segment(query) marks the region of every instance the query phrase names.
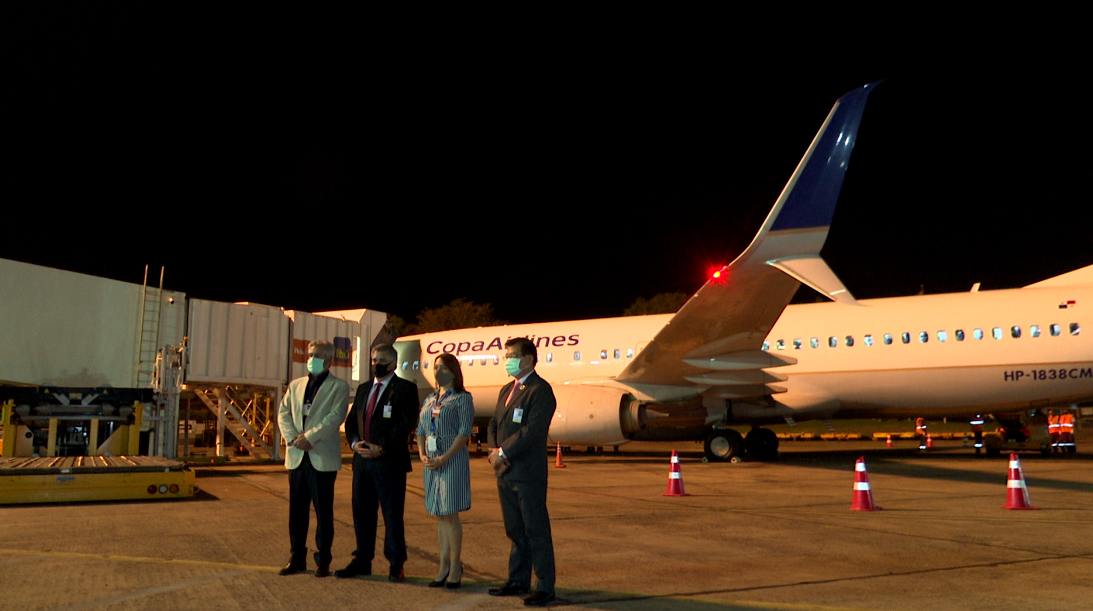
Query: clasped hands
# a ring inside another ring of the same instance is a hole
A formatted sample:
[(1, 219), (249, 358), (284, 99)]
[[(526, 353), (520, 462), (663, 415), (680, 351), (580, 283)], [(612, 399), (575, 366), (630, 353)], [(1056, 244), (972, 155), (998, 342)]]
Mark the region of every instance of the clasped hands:
[(507, 470), (511, 464), (509, 460), (500, 454), (500, 448), (492, 448), (487, 458), (495, 472), (495, 475), (499, 476)]
[(424, 466), (430, 470), (437, 471), (441, 468), (449, 461), (444, 455), (431, 458), (423, 454), (419, 454), (419, 457)]
[(379, 458), (384, 452), (382, 446), (361, 440), (355, 444), (355, 453), (364, 458)]
[(312, 450), (314, 446), (310, 442), (302, 432), (296, 436), (293, 440), (290, 445), (302, 451), (308, 451)]

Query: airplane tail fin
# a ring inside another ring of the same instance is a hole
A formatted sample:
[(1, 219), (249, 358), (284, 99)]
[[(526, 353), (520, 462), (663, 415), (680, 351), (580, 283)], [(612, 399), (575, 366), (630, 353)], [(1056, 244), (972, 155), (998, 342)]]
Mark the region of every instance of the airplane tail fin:
[(1053, 287), (1093, 285), (1093, 265), (1088, 266), (1031, 284), (1022, 288), (1038, 288)]

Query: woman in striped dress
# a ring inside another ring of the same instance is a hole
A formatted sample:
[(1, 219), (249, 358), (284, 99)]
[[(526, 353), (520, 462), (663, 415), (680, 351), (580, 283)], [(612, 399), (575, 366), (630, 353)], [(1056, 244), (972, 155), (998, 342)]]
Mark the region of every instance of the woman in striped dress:
[(440, 563), (437, 577), (429, 587), (460, 588), (463, 568), (460, 560), (462, 537), (462, 525), (458, 513), (471, 507), (469, 460), (467, 446), (472, 430), (474, 411), (472, 397), (464, 388), (462, 372), (457, 357), (445, 352), (434, 361), (434, 374), (437, 390), (426, 398), (420, 413), (417, 434), (419, 456), (424, 466), (425, 505), (428, 512), (438, 517), (438, 533)]

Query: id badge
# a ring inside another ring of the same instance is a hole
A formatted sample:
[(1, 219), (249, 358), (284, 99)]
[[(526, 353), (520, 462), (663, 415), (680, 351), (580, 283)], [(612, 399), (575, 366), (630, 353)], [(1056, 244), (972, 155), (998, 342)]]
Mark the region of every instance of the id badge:
[(523, 408), (515, 408), (513, 412), (513, 417), (512, 421), (515, 423), (522, 423), (523, 413), (524, 412)]
[(305, 402), (303, 406), (303, 415), (307, 417), (310, 413), (311, 407), (311, 403), (309, 402)]
[(429, 453), (435, 454), (437, 451), (437, 437), (434, 435), (428, 435), (427, 438), (427, 449)]
[(391, 404), (388, 404), (384, 406), (383, 411), (383, 418), (391, 418), (392, 416), (392, 408)]

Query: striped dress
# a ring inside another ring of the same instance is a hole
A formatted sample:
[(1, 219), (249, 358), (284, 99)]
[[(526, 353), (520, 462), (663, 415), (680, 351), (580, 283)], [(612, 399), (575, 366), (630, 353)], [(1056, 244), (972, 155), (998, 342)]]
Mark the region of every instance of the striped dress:
[[(474, 414), (472, 398), (469, 393), (449, 391), (443, 397), (440, 403), (440, 414), (434, 421), (433, 412), (437, 397), (435, 392), (427, 397), (420, 412), (417, 434), (427, 438), (431, 434), (437, 435), (437, 450), (430, 453), (426, 444), (425, 452), (431, 458), (446, 453), (458, 435), (471, 436)], [(425, 507), (431, 515), (448, 515), (467, 510), (471, 507), (469, 456), (465, 445), (438, 471), (424, 468)]]

